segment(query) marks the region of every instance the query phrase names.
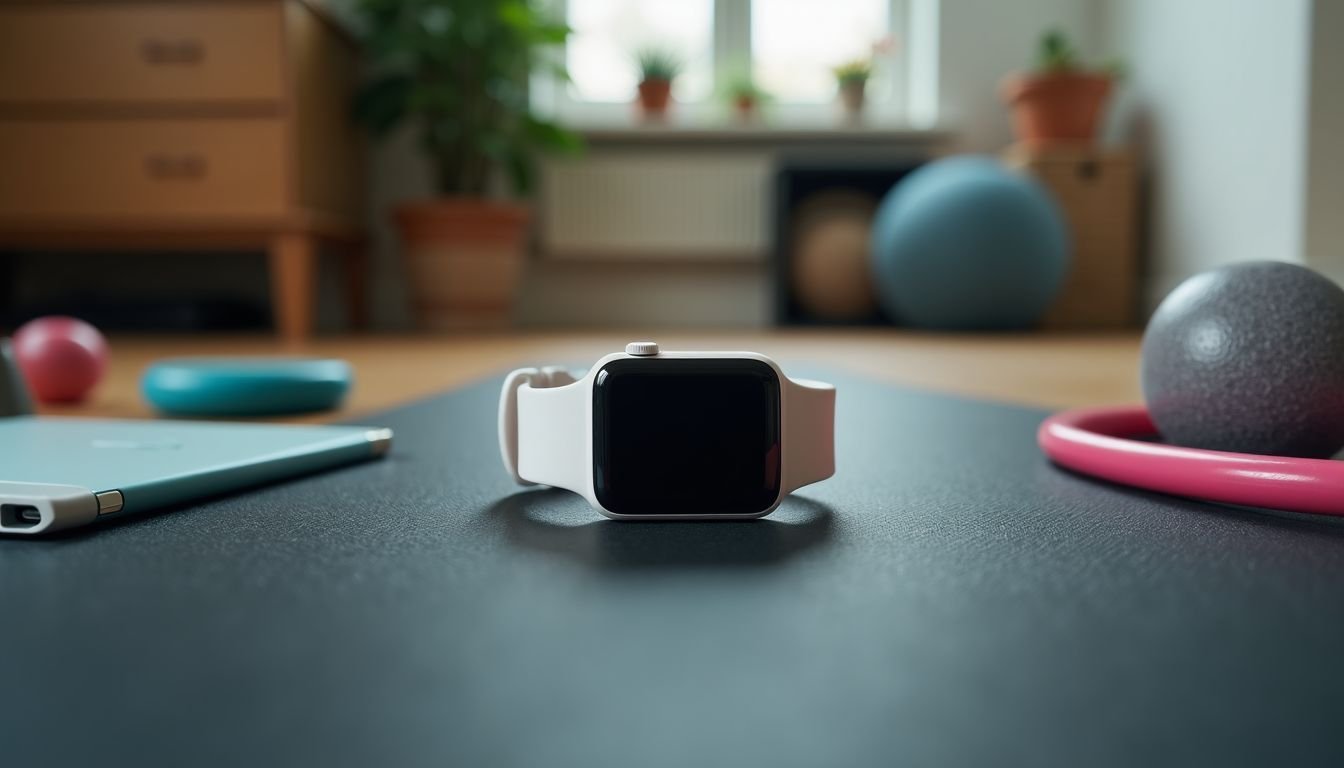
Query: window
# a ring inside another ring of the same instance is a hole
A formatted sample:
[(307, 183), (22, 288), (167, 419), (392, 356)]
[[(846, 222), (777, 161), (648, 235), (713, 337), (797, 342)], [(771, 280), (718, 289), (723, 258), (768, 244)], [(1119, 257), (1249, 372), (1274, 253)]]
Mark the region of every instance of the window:
[(636, 55), (649, 47), (674, 52), (685, 65), (677, 79), (675, 95), (679, 100), (693, 102), (709, 97), (713, 87), (713, 28), (714, 0), (568, 0), (568, 22), (574, 31), (566, 50), (566, 62), (571, 77), (574, 96), (583, 101), (628, 103), (637, 86)]
[[(852, 0), (821, 2), (817, 0), (753, 0), (751, 10), (751, 50), (752, 68), (757, 84), (780, 101), (796, 103), (824, 103), (834, 99), (836, 87), (832, 69), (837, 65), (872, 55), (874, 46), (889, 38), (891, 29), (889, 0)], [(875, 95), (884, 95), (880, 82), (872, 82)]]
[(552, 83), (538, 89), (539, 101), (563, 117), (582, 123), (624, 122), (629, 117), (638, 79), (637, 53), (646, 48), (673, 51), (685, 65), (674, 86), (679, 120), (693, 122), (724, 114), (727, 86), (747, 72), (768, 95), (778, 122), (816, 122), (834, 116), (837, 88), (832, 69), (843, 63), (871, 57), (875, 69), (868, 85), (869, 113), (875, 116), (894, 117), (904, 114), (906, 41), (902, 40), (911, 6), (930, 0), (550, 0), (574, 30), (564, 54), (572, 82), (565, 86)]

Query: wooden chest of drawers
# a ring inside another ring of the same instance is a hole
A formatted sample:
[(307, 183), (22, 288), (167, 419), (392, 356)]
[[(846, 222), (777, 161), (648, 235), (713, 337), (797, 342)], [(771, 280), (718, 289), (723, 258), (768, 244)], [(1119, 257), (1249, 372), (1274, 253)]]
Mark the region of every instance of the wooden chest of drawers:
[(1062, 148), (1037, 150), (1016, 147), (1005, 154), (1006, 163), (1037, 178), (1051, 192), (1059, 204), (1069, 230), (1072, 262), (1061, 293), (1043, 320), (1043, 327), (1058, 329), (1116, 329), (1132, 327), (1137, 322), (1139, 267), (1137, 249), (1137, 174), (1134, 159), (1127, 151), (1115, 150)]
[(347, 259), (352, 313), (361, 315), (364, 268), (360, 238), (362, 214), (360, 139), (348, 113), (356, 66), (352, 41), (317, 6), (298, 0), (159, 0), (82, 2), (0, 0), (0, 247), (125, 248), (266, 248), (271, 262), (274, 313), (283, 336), (296, 341), (310, 334), (317, 247), (325, 242), (341, 247)]

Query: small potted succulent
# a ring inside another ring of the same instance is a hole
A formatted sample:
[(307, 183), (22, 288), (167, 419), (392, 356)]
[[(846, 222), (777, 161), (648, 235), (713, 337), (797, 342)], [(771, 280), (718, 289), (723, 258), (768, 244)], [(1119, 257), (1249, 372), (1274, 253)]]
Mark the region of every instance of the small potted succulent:
[(1089, 67), (1082, 63), (1072, 44), (1063, 33), (1053, 30), (1043, 34), (1038, 50), (1036, 71), (1010, 76), (1001, 85), (1001, 98), (1011, 107), (1014, 130), (1019, 140), (1029, 146), (1060, 144), (1090, 144), (1095, 142), (1103, 111), (1119, 71), (1119, 66)]
[(638, 100), (643, 116), (650, 118), (660, 118), (666, 115), (671, 99), (671, 92), (674, 79), (680, 73), (682, 65), (679, 57), (668, 49), (650, 48), (639, 52), (637, 59), (640, 77), (638, 85)]
[(760, 106), (767, 100), (768, 94), (756, 85), (753, 79), (748, 75), (734, 78), (729, 82), (726, 93), (729, 101), (738, 119), (742, 122), (750, 122), (755, 119), (759, 113)]
[(864, 58), (850, 61), (835, 67), (833, 71), (837, 81), (841, 102), (847, 115), (852, 119), (860, 117), (864, 109), (866, 85), (873, 72), (873, 63), (871, 58)]
[[(418, 324), (427, 328), (503, 325), (510, 321), (525, 259), (530, 208), (522, 201), (530, 190), (536, 159), (543, 153), (578, 149), (578, 137), (533, 112), (527, 90), (528, 77), (536, 66), (556, 67), (546, 51), (565, 42), (569, 29), (551, 19), (536, 0), (358, 0), (354, 6), (365, 42), (369, 78), (355, 100), (355, 116), (378, 136), (405, 125), (418, 132), (419, 145), (433, 169), (438, 195), (430, 199), (403, 203), (392, 212), (400, 234), (412, 306)], [(490, 193), (500, 175), (512, 183), (513, 199), (500, 199)]]

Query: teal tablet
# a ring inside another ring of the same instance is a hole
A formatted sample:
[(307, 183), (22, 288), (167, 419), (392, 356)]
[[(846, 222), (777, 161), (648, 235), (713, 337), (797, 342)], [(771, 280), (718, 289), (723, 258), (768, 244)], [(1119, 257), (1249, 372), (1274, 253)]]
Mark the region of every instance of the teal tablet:
[(100, 420), (16, 416), (0, 419), (0, 534), (40, 534), (160, 508), (382, 456), (390, 449), (391, 430), (367, 427), (266, 425), (179, 421)]

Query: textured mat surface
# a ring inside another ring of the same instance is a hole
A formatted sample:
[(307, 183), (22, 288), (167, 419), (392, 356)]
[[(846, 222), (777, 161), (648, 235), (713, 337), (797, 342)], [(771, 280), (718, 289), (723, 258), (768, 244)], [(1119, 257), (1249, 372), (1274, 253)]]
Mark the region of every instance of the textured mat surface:
[(1344, 764), (1344, 524), (1167, 499), (1090, 482), (1050, 467), (1033, 447), (1041, 412), (915, 392), (820, 371), (799, 371), (838, 383), (838, 476), (790, 501), (772, 518), (749, 523), (614, 523), (597, 518), (580, 498), (554, 491), (517, 492), (499, 466), (494, 434), (496, 380), (364, 420), (397, 430), (390, 459), (54, 540), (0, 540), (0, 747), (6, 765), (458, 765), (463, 766)]

